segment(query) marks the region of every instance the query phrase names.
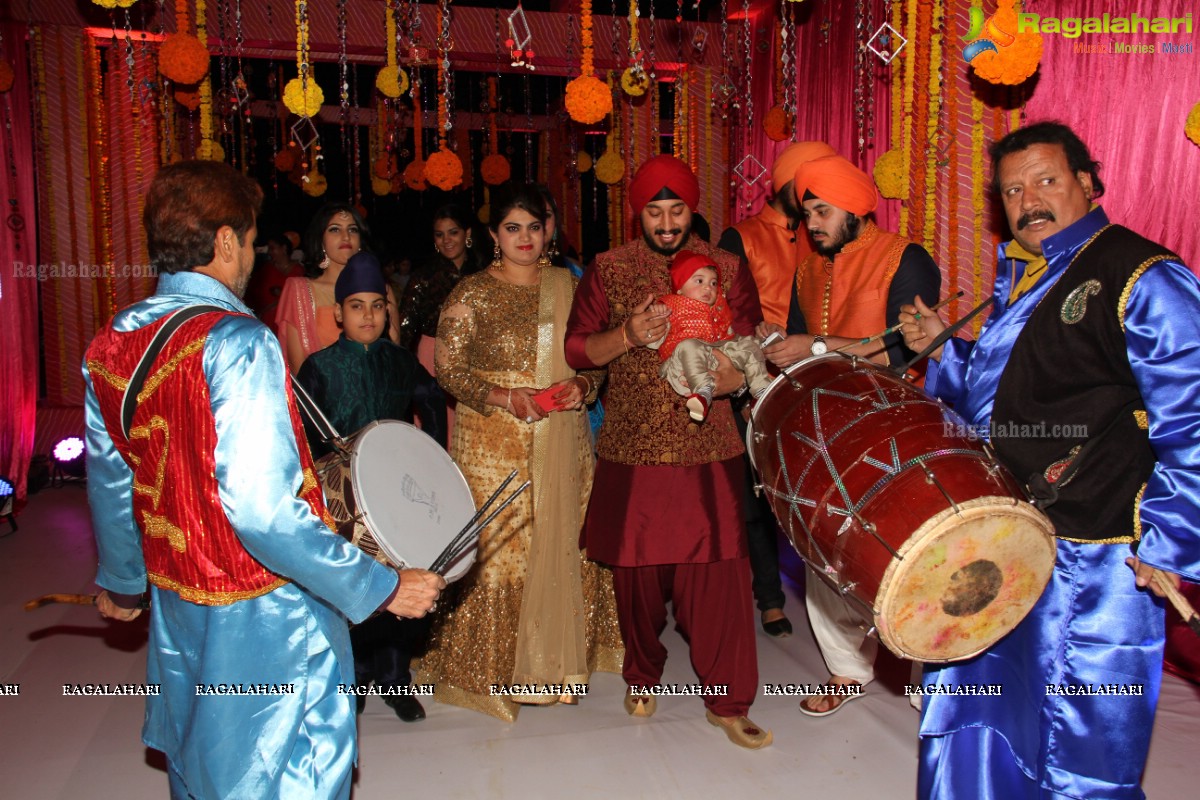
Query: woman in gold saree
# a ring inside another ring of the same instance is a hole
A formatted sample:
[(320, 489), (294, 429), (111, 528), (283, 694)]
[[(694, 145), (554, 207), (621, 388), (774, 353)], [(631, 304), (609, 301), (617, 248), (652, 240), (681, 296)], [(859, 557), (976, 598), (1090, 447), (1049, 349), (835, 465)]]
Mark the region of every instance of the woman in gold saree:
[(620, 672), (622, 651), (609, 570), (586, 560), (577, 543), (591, 487), (594, 463), (583, 404), (594, 399), (603, 373), (576, 373), (566, 365), (563, 350), (566, 324), (576, 281), (567, 270), (550, 266), (544, 255), (546, 207), (535, 187), (521, 186), (498, 192), (492, 203), (493, 262), (486, 271), (463, 278), (448, 297), (439, 322), (436, 352), (439, 380), (447, 392), (457, 398), (459, 411), (449, 450), (466, 476), (479, 505), (513, 469), (532, 486), (491, 523), (482, 535), (476, 565), (458, 584), (450, 608), (435, 621), (418, 681), (435, 684), (435, 698), (513, 721), (521, 704), (576, 703), (593, 670)]

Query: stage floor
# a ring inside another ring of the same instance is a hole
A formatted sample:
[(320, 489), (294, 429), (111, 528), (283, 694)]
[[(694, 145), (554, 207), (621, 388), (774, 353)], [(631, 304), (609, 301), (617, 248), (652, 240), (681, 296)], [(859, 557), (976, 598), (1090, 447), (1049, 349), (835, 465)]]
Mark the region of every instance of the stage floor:
[[(881, 653), (881, 679), (868, 688), (866, 697), (827, 719), (811, 719), (797, 712), (797, 698), (760, 696), (751, 713), (756, 722), (774, 730), (774, 745), (758, 753), (739, 750), (706, 722), (699, 697), (661, 698), (655, 718), (634, 721), (622, 709), (623, 682), (617, 675), (597, 674), (579, 707), (526, 708), (513, 726), (460, 708), (426, 703), (428, 718), (417, 724), (402, 724), (378, 698), (371, 698), (360, 720), (361, 753), (355, 796), (369, 800), (431, 791), (443, 798), (621, 797), (626, 798), (828, 797), (843, 800), (910, 797), (915, 793), (918, 715), (902, 692), (909, 675), (906, 664)], [(4, 796), (26, 798), (118, 797), (130, 800), (168, 796), (163, 757), (140, 744), (143, 698), (63, 697), (62, 684), (82, 682), (137, 683), (144, 680), (146, 623), (107, 624), (91, 608), (54, 605), (26, 614), (23, 602), (49, 592), (94, 592), (95, 550), (81, 484), (39, 492), (19, 519), (20, 531), (0, 541), (0, 683), (21, 685), (19, 696), (0, 696), (0, 751), (3, 755)], [(1200, 687), (1167, 675), (1143, 786), (1149, 798), (1186, 797), (1200, 781), (1196, 744), (1200, 739)], [(758, 632), (760, 684), (819, 682), (827, 674), (809, 632), (797, 585), (788, 584), (788, 611), (798, 634), (779, 641)], [(665, 638), (671, 654), (663, 682), (695, 683), (683, 641), (670, 629)]]

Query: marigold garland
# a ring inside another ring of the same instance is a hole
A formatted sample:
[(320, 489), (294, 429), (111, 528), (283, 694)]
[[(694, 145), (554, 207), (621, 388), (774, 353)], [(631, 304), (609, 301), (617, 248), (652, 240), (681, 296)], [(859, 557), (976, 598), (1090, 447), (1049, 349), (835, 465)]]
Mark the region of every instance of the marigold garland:
[(576, 169), (578, 173), (583, 174), (589, 171), (593, 168), (593, 159), (586, 151), (581, 151), (577, 154)]
[(1191, 110), (1187, 118), (1185, 125), (1185, 135), (1195, 144), (1200, 145), (1200, 103), (1197, 103)]
[(385, 180), (389, 180), (399, 171), (396, 157), (393, 155), (383, 154), (373, 162), (372, 169), (374, 177)]
[(988, 50), (977, 55), (970, 63), (976, 74), (981, 78), (995, 84), (1014, 85), (1022, 83), (1037, 71), (1043, 50), (1043, 39), (1039, 32), (1019, 32), (1018, 19), (1012, 0), (1006, 3), (1002, 0), (1003, 5), (999, 6), (989, 21), (988, 26), (994, 26), (999, 32), (1014, 37), (1014, 42), (995, 51)]
[(371, 184), (373, 193), (378, 196), (385, 196), (392, 192), (392, 181), (389, 179), (382, 179), (372, 175)]
[(173, 96), (178, 103), (190, 111), (194, 111), (199, 108), (200, 102), (200, 95), (198, 89), (192, 88), (184, 88), (180, 87), (175, 89)]
[(767, 112), (762, 121), (763, 128), (768, 138), (774, 141), (784, 141), (792, 136), (792, 128), (791, 121), (786, 109), (783, 105), (776, 105)]
[(463, 174), (463, 166), (461, 161), (455, 153), (443, 144), (436, 153), (431, 154), (425, 163), (424, 169), (425, 177), (429, 184), (446, 191), (450, 191), (461, 183)]
[(94, 4), (106, 9), (125, 8), (130, 8), (138, 0), (91, 0)]
[(511, 176), (511, 167), (506, 157), (496, 152), (483, 159), (480, 165), (480, 174), (485, 183), (495, 186), (506, 182)]
[(6, 61), (0, 60), (0, 93), (7, 92), (12, 88), (15, 78), (15, 74), (12, 66)]
[(611, 93), (605, 83), (594, 77), (594, 68), (591, 0), (582, 0), (580, 17), (582, 54), (581, 59), (581, 74), (566, 84), (565, 106), (571, 119), (586, 124), (593, 124), (601, 120), (612, 111), (612, 98)]
[(307, 1), (297, 0), (295, 13), (297, 50), (296, 55), (297, 70), (300, 76), (289, 81), (284, 90), (283, 99), (287, 109), (298, 116), (311, 117), (318, 113), (324, 100), (324, 93), (317, 84), (309, 63), (309, 20), (307, 12)]
[(210, 55), (206, 48), (195, 35), (185, 32), (175, 32), (167, 35), (160, 48), (158, 70), (165, 77), (177, 83), (192, 85), (198, 83), (209, 71)]
[(621, 181), (625, 173), (625, 164), (619, 153), (614, 150), (610, 150), (602, 155), (596, 160), (594, 168), (596, 179), (607, 185), (614, 185)]

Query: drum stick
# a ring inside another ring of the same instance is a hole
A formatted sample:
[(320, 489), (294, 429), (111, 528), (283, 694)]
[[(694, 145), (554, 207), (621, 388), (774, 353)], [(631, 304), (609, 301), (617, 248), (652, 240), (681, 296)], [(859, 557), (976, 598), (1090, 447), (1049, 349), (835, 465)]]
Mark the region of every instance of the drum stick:
[(456, 545), (453, 543), (446, 548), (430, 567), (431, 571), (439, 574), (477, 541), (482, 530), (518, 496), (532, 484), (528, 479), (511, 494), (490, 514), (471, 531), (470, 535)]
[(438, 558), (438, 562), (449, 552), (453, 552), (457, 547), (469, 534), (482, 515), (487, 511), (501, 493), (517, 475), (517, 470), (513, 469), (510, 473), (488, 499), (480, 507), (461, 530), (451, 540)]
[[(898, 323), (875, 335), (853, 342), (848, 343), (834, 350), (834, 352), (840, 352), (855, 346), (867, 344), (881, 339), (900, 330), (902, 324)], [(959, 290), (958, 292), (942, 300), (929, 309), (932, 312), (936, 312), (946, 305), (958, 299), (963, 296), (964, 290)], [(921, 314), (919, 313), (915, 314), (916, 319), (921, 319)]]
[[(25, 611), (31, 611), (49, 604), (57, 603), (62, 604), (87, 605), (95, 606), (98, 595), (92, 594), (69, 594), (59, 593), (46, 595), (29, 601), (24, 604)], [(150, 605), (148, 598), (142, 598), (136, 607), (142, 609), (148, 609)]]
[(1155, 582), (1179, 613), (1183, 620), (1195, 634), (1200, 635), (1200, 616), (1189, 602), (1175, 586), (1168, 576), (1160, 570), (1154, 569), (1153, 576)]
[(903, 375), (912, 367), (929, 356), (957, 333), (961, 329), (971, 322), (976, 316), (993, 305), (996, 298), (992, 295), (956, 323), (946, 328), (936, 337), (932, 343), (902, 366), (892, 368), (896, 374)]

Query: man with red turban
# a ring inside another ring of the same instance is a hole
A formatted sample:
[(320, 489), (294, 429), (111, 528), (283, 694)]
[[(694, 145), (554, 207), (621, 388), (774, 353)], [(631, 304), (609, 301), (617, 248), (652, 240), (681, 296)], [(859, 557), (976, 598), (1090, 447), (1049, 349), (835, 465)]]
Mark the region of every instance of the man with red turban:
[[(931, 306), (937, 302), (941, 283), (941, 272), (924, 248), (897, 235), (880, 230), (869, 215), (877, 208), (878, 194), (873, 180), (844, 157), (831, 155), (802, 162), (794, 174), (792, 187), (816, 250), (801, 263), (794, 277), (785, 341), (763, 349), (766, 358), (781, 368), (853, 343), (899, 323), (900, 307), (918, 296)], [(849, 609), (841, 595), (810, 570), (806, 584), (806, 605), (814, 635), (830, 673), (829, 684), (835, 687), (863, 686), (873, 680), (877, 640), (866, 636), (861, 619)], [(846, 348), (848, 352), (885, 364), (902, 365), (910, 355), (897, 334), (883, 341)], [(807, 697), (800, 705), (802, 713), (820, 717), (834, 713), (847, 701), (862, 696), (861, 688), (832, 690)], [(758, 332), (763, 336), (779, 327), (765, 322)]]
[[(737, 335), (750, 335), (761, 317), (754, 280), (736, 258), (689, 234), (700, 193), (696, 177), (682, 160), (663, 155), (650, 159), (636, 174), (628, 191), (643, 236), (597, 256), (579, 283), (568, 325), (565, 357), (574, 368), (609, 366), (606, 416), (597, 441), (598, 458), (592, 497), (581, 538), (590, 558), (612, 566), (620, 627), (626, 650), (623, 675), (630, 688), (624, 704), (630, 715), (651, 716), (667, 653), (659, 638), (666, 624), (668, 600), (690, 650), (691, 662), (703, 685), (707, 719), (741, 747), (758, 748), (769, 745), (773, 736), (746, 718), (757, 692), (758, 678), (749, 569), (743, 523), (743, 448), (729, 403), (716, 399), (701, 426), (691, 420), (682, 397), (658, 377), (659, 356), (645, 346), (665, 335), (668, 315), (650, 308), (655, 297), (671, 292), (670, 266), (673, 255), (686, 246), (715, 263)], [(715, 398), (741, 388), (742, 376), (718, 353)]]
[[(744, 258), (756, 283), (765, 322), (786, 326), (796, 271), (812, 249), (807, 233), (801, 229), (802, 213), (792, 186), (796, 171), (801, 164), (814, 159), (837, 154), (827, 143), (816, 141), (791, 143), (778, 154), (771, 170), (773, 194), (757, 213), (727, 229), (719, 240), (718, 247)], [(792, 624), (783, 611), (785, 600), (779, 570), (777, 524), (766, 498), (753, 492), (754, 480), (751, 470), (747, 470), (746, 496), (748, 545), (753, 578), (752, 586), (764, 631), (772, 636), (785, 637), (792, 633)], [(746, 423), (740, 414), (735, 416), (744, 439)]]

